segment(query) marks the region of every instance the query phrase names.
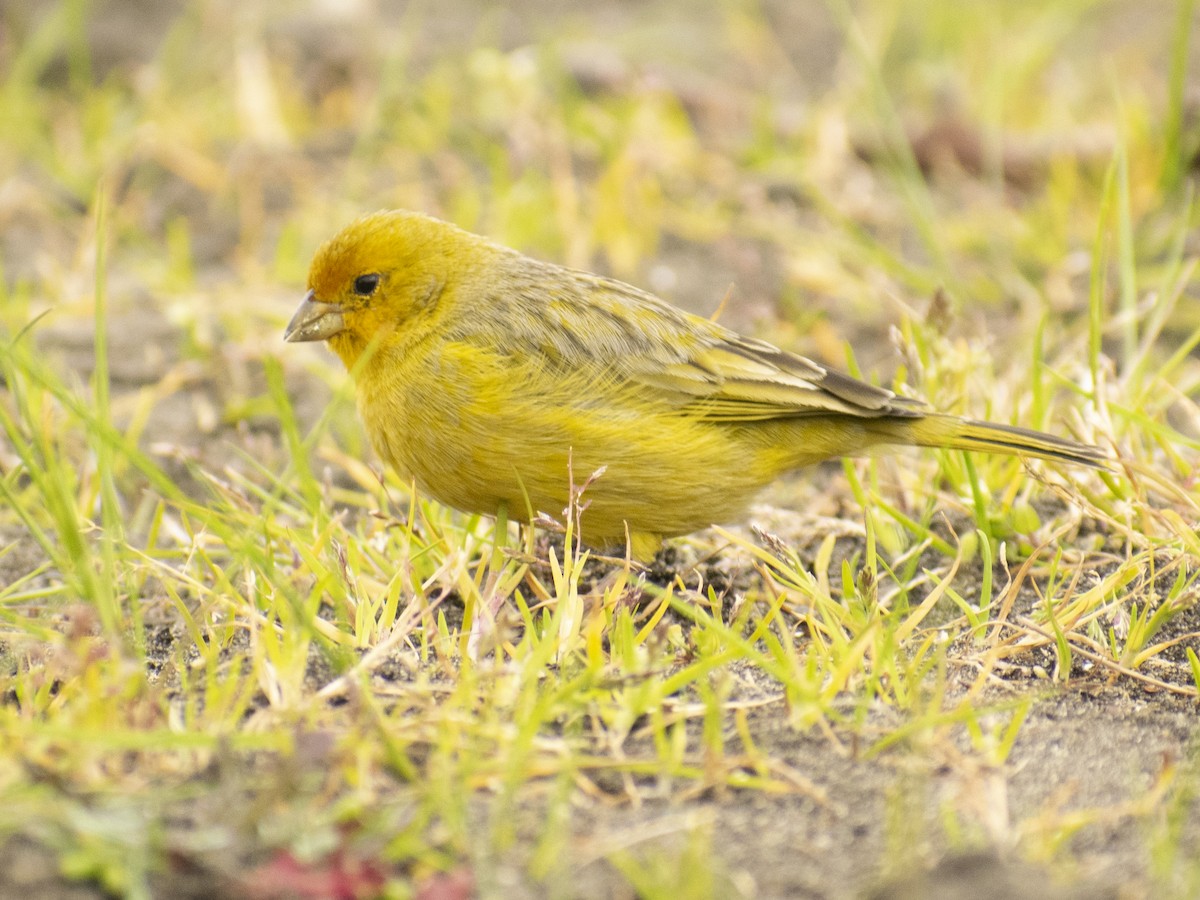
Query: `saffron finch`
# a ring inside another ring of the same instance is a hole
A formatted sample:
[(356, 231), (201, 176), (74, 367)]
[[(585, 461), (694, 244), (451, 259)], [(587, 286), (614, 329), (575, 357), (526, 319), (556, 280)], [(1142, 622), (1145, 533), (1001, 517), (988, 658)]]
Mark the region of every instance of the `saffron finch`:
[(602, 470), (585, 490), (581, 537), (595, 546), (629, 545), (636, 559), (652, 558), (663, 538), (738, 519), (761, 488), (782, 473), (832, 457), (859, 454), (881, 445), (919, 445), (1050, 458), (1101, 468), (1107, 464), (1102, 450), (1034, 431), (939, 414), (918, 401), (876, 387), (674, 307), (656, 296), (622, 282), (533, 259), (445, 222), (409, 211), (384, 211), (355, 221), (317, 250), (310, 267), (307, 294), (284, 333), (288, 342), (325, 340), (354, 375), (359, 413), (378, 456), (434, 499), (463, 511), (494, 514), (503, 509), (522, 522), (543, 511), (558, 516), (571, 502), (570, 468), (577, 483)]

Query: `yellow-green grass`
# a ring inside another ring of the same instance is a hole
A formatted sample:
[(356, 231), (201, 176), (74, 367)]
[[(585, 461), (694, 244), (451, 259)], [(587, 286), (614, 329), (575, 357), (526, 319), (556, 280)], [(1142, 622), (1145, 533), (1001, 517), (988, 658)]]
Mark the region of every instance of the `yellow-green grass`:
[[(1044, 864), (1065, 880), (1086, 875), (1079, 836), (1127, 822), (1139, 831), (1134, 888), (1185, 897), (1200, 885), (1195, 849), (1196, 758), (1167, 759), (1132, 795), (1075, 805), (1048, 786), (1045, 804), (1003, 816), (921, 786), (940, 766), (984, 796), (1012, 777), (1012, 751), (1045, 698), (1124, 689), (1165, 703), (1197, 700), (1199, 320), (1191, 168), (1198, 141), (1185, 104), (1192, 4), (1181, 1), (1111, 69), (1089, 53), (1115, 25), (1104, 3), (882, 3), (814, 7), (844, 49), (827, 87), (800, 104), (787, 91), (806, 76), (780, 39), (771, 5), (717, 3), (708, 12), (728, 95), (691, 81), (687, 47), (660, 47), (650, 12), (591, 42), (581, 9), (505, 48), (503, 19), (483, 17), (467, 39), (427, 44), (433, 4), (380, 27), (350, 21), (356, 52), (303, 64), (306, 47), (281, 9), (229, 19), (207, 2), (186, 6), (155, 54), (99, 73), (86, 29), (103, 10), (78, 0), (16, 22), (3, 54), (1, 174), (11, 229), (0, 286), (0, 567), (0, 839), (23, 835), (48, 848), (66, 876), (93, 879), (112, 893), (153, 896), (183, 861), (234, 894), (286, 857), (319, 874), (343, 856), (374, 868), (357, 887), (405, 897), (440, 876), (469, 870), (481, 894), (501, 897), (513, 886), (563, 896), (611, 887), (644, 896), (749, 896), (771, 875), (728, 854), (727, 822), (762, 798), (790, 797), (837, 820), (848, 801), (793, 743), (812, 740), (888, 794), (883, 841), (847, 892), (957, 850), (986, 847)], [(706, 283), (702, 296), (672, 294), (699, 258), (712, 279), (743, 274), (724, 313), (786, 345), (921, 395), (943, 410), (1070, 434), (1110, 449), (1120, 462), (1111, 474), (950, 452), (851, 460), (772, 490), (800, 513), (686, 537), (651, 571), (596, 555), (571, 539), (587, 498), (537, 534), (441, 509), (377, 466), (355, 422), (348, 380), (327, 353), (280, 343), (312, 250), (340, 222), (385, 205), (422, 208), (542, 257), (614, 273), (712, 313), (730, 283)], [(945, 91), (980, 129), (983, 166), (925, 172), (910, 143), (914, 117), (936, 120)], [(153, 314), (179, 342), (141, 383), (111, 376), (142, 345), (122, 332)], [(1032, 186), (1005, 181), (1006, 149), (1035, 144)], [(63, 350), (62, 328), (94, 328), (84, 365)], [(195, 421), (166, 436), (161, 408), (175, 399)], [(738, 254), (774, 260), (774, 276)]]

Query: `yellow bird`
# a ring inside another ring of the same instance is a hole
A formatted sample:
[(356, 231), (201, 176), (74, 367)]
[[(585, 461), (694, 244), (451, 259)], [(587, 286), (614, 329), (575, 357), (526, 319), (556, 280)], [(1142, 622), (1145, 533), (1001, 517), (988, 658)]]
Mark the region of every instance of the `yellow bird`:
[(359, 412), (378, 456), (434, 499), (463, 511), (495, 515), (501, 509), (522, 522), (542, 511), (560, 519), (571, 498), (569, 465), (577, 485), (602, 469), (583, 497), (582, 537), (593, 546), (629, 546), (636, 559), (652, 558), (664, 538), (739, 519), (758, 491), (782, 473), (829, 458), (859, 454), (882, 445), (918, 445), (1052, 458), (1099, 468), (1108, 464), (1102, 450), (1038, 432), (951, 416), (679, 309), (657, 297), (623, 282), (533, 259), (445, 222), (414, 212), (385, 210), (352, 223), (318, 250), (309, 270), (307, 294), (284, 333), (288, 342), (325, 340), (355, 376)]

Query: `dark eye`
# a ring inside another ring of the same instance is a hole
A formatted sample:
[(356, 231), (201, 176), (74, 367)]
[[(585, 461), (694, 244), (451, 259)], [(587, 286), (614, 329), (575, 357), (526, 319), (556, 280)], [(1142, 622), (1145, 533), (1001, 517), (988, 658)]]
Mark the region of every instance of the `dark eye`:
[(381, 277), (377, 274), (366, 274), (358, 276), (355, 280), (353, 287), (354, 293), (363, 296), (369, 296), (373, 294), (377, 288)]

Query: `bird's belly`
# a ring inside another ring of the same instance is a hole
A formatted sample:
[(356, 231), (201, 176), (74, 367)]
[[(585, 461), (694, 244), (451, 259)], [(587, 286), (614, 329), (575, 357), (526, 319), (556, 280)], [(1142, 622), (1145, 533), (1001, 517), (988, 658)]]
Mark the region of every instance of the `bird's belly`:
[(400, 427), (378, 424), (369, 430), (373, 446), (383, 459), (435, 500), (466, 512), (495, 514), (503, 502), (511, 519), (526, 521), (542, 512), (562, 522), (575, 490), (582, 508), (582, 530), (587, 540), (605, 544), (622, 543), (627, 531), (670, 536), (738, 518), (757, 492), (776, 472), (766, 470), (750, 442), (739, 439), (737, 431), (706, 422), (639, 410), (570, 409), (550, 404), (516, 414), (429, 402), (407, 403), (398, 394), (387, 401), (387, 410), (362, 408), (364, 423), (403, 423)]

